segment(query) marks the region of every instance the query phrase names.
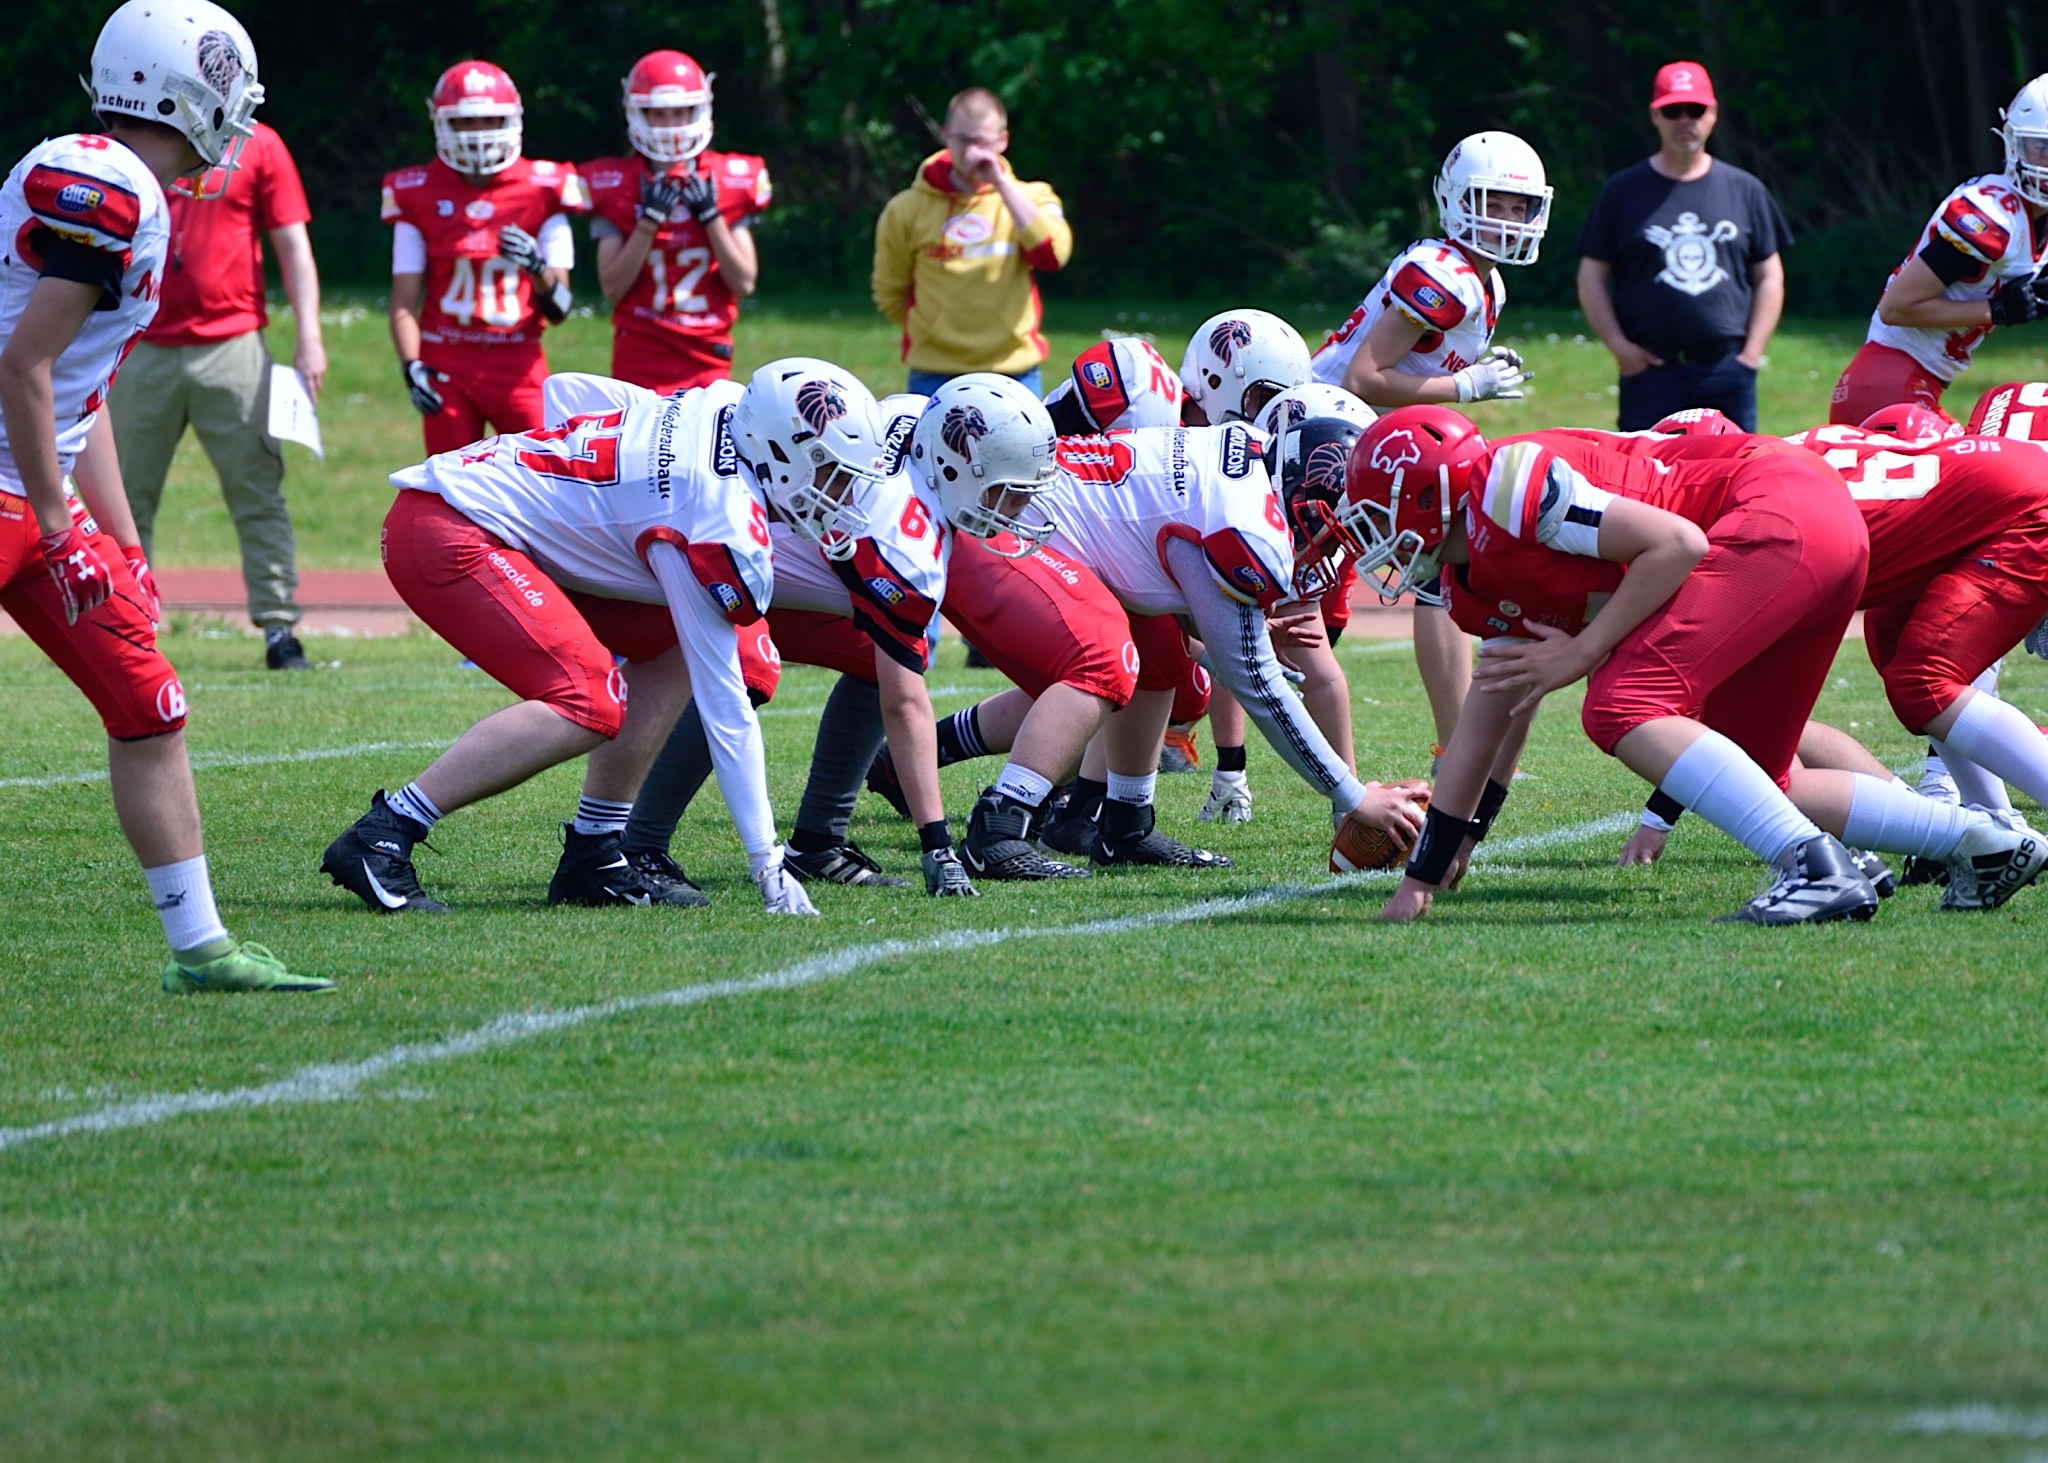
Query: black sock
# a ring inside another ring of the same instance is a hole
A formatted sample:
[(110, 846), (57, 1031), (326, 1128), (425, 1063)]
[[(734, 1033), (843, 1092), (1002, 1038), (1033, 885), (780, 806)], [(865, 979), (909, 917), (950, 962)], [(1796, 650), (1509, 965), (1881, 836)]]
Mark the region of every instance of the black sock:
[(799, 826), (793, 829), (787, 843), (788, 848), (798, 853), (810, 853), (823, 852), (838, 847), (844, 840), (828, 832), (819, 832)]
[(795, 820), (798, 829), (821, 829), (830, 836), (825, 848), (843, 843), (868, 768), (884, 739), (877, 684), (843, 674), (833, 687), (819, 721), (811, 767)]
[(1222, 772), (1242, 772), (1246, 770), (1246, 749), (1245, 745), (1228, 746), (1218, 743), (1215, 750), (1217, 759), (1216, 770)]
[(987, 755), (987, 749), (981, 738), (977, 704), (938, 721), (937, 730), (938, 765), (942, 767)]

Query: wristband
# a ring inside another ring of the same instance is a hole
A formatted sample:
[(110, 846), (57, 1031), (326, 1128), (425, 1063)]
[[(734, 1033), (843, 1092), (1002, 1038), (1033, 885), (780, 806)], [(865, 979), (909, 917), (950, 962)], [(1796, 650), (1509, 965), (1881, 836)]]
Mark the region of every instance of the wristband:
[(921, 851), (926, 853), (942, 851), (951, 847), (950, 830), (946, 819), (942, 818), (920, 826), (918, 831)]
[(1649, 796), (1642, 819), (1642, 825), (1661, 832), (1669, 832), (1686, 810), (1683, 804), (1660, 788), (1655, 788)]
[(1458, 818), (1431, 807), (1425, 815), (1424, 827), (1405, 870), (1406, 876), (1433, 887), (1440, 886), (1460, 852), (1465, 838), (1477, 835), (1478, 823)]
[(565, 317), (571, 306), (573, 297), (569, 282), (564, 278), (554, 286), (551, 295), (552, 302)]
[(1489, 778), (1479, 800), (1473, 823), (1475, 830), (1475, 841), (1483, 841), (1488, 835), (1495, 818), (1506, 800), (1510, 790), (1508, 786)]

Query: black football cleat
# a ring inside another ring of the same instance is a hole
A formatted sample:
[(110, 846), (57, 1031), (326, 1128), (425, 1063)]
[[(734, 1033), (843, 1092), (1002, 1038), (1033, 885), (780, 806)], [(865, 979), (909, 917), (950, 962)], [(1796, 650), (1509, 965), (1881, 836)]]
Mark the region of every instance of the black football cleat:
[(815, 851), (800, 851), (785, 846), (784, 867), (805, 883), (829, 883), (866, 887), (909, 887), (909, 880), (883, 874), (879, 865), (856, 844), (849, 841), (831, 848)]
[(409, 912), (438, 914), (447, 912), (448, 906), (422, 893), (410, 855), (415, 845), (425, 842), (427, 830), (421, 823), (390, 810), (384, 790), (374, 795), (368, 812), (329, 844), (319, 868), (337, 885), (355, 894), (373, 911), (386, 914)]
[(1176, 841), (1156, 830), (1154, 808), (1150, 803), (1138, 805), (1105, 798), (1095, 828), (1095, 836), (1088, 853), (1097, 866), (1155, 866), (1208, 869), (1234, 867), (1232, 859)]
[(1716, 922), (1743, 922), (1771, 926), (1820, 923), (1846, 919), (1866, 922), (1874, 916), (1880, 899), (1870, 881), (1859, 870), (1849, 850), (1831, 836), (1822, 835), (1795, 846), (1776, 863), (1771, 884), (1741, 909), (1721, 918)]
[(577, 833), (572, 824), (564, 824), (564, 849), (548, 888), (548, 904), (586, 907), (641, 906), (700, 907), (708, 903), (700, 893), (665, 880), (652, 880), (642, 873), (623, 849), (620, 831), (591, 834)]
[(668, 853), (652, 849), (626, 850), (629, 863), (644, 885), (664, 893), (655, 902), (674, 907), (709, 907), (711, 901)]
[(1001, 881), (1027, 881), (1090, 877), (1089, 871), (1048, 858), (1031, 846), (1030, 833), (1035, 809), (992, 788), (983, 790), (968, 819), (967, 832), (957, 848), (962, 864), (974, 878)]
[(1880, 900), (1891, 898), (1899, 886), (1899, 881), (1879, 855), (1872, 851), (1849, 847), (1848, 852), (1858, 872), (1870, 881)]

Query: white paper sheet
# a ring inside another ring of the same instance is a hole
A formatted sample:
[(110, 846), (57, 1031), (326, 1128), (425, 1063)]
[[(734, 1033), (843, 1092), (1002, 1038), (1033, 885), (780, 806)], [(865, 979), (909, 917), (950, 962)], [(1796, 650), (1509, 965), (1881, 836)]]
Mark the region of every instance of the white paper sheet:
[(310, 449), (317, 459), (324, 460), (319, 423), (313, 402), (299, 373), (290, 365), (272, 364), (268, 433), (279, 442), (296, 442)]

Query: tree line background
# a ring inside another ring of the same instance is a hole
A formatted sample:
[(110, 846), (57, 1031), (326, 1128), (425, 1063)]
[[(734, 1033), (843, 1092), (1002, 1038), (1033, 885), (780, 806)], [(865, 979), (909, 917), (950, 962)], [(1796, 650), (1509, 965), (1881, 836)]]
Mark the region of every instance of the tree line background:
[[(1471, 0), (1446, 7), (1352, 0), (729, 0), (714, 4), (573, 0), (238, 0), (230, 5), (253, 34), (270, 99), (260, 114), (283, 133), (305, 174), (322, 272), (330, 282), (372, 284), (388, 277), (388, 238), (376, 219), (381, 175), (433, 152), (423, 100), (441, 68), (472, 55), (505, 65), (524, 94), (528, 155), (580, 161), (625, 149), (618, 80), (641, 52), (675, 45), (716, 73), (716, 147), (766, 156), (777, 200), (757, 231), (768, 292), (865, 290), (876, 213), (936, 144), (928, 125), (957, 88), (981, 82), (1008, 101), (1017, 169), (1058, 188), (1077, 233), (1076, 257), (1051, 294), (1216, 299), (1353, 299), (1403, 241), (1436, 225), (1429, 184), (1449, 145), (1472, 130), (1508, 128), (1541, 151), (1557, 196), (1542, 261), (1511, 281), (1521, 302), (1571, 303), (1576, 232), (1603, 178), (1654, 148), (1645, 110), (1655, 66), (1683, 55), (1707, 65), (1722, 103), (1713, 152), (1758, 174), (1780, 199), (1798, 243), (1787, 256), (1791, 310), (1808, 314), (1862, 314), (1939, 196), (1964, 176), (2001, 167), (1997, 109), (2048, 60), (2048, 19), (2015, 0), (1665, 0)], [(0, 32), (0, 138), (14, 158), (42, 136), (91, 125), (77, 83), (108, 5), (29, 0)]]

